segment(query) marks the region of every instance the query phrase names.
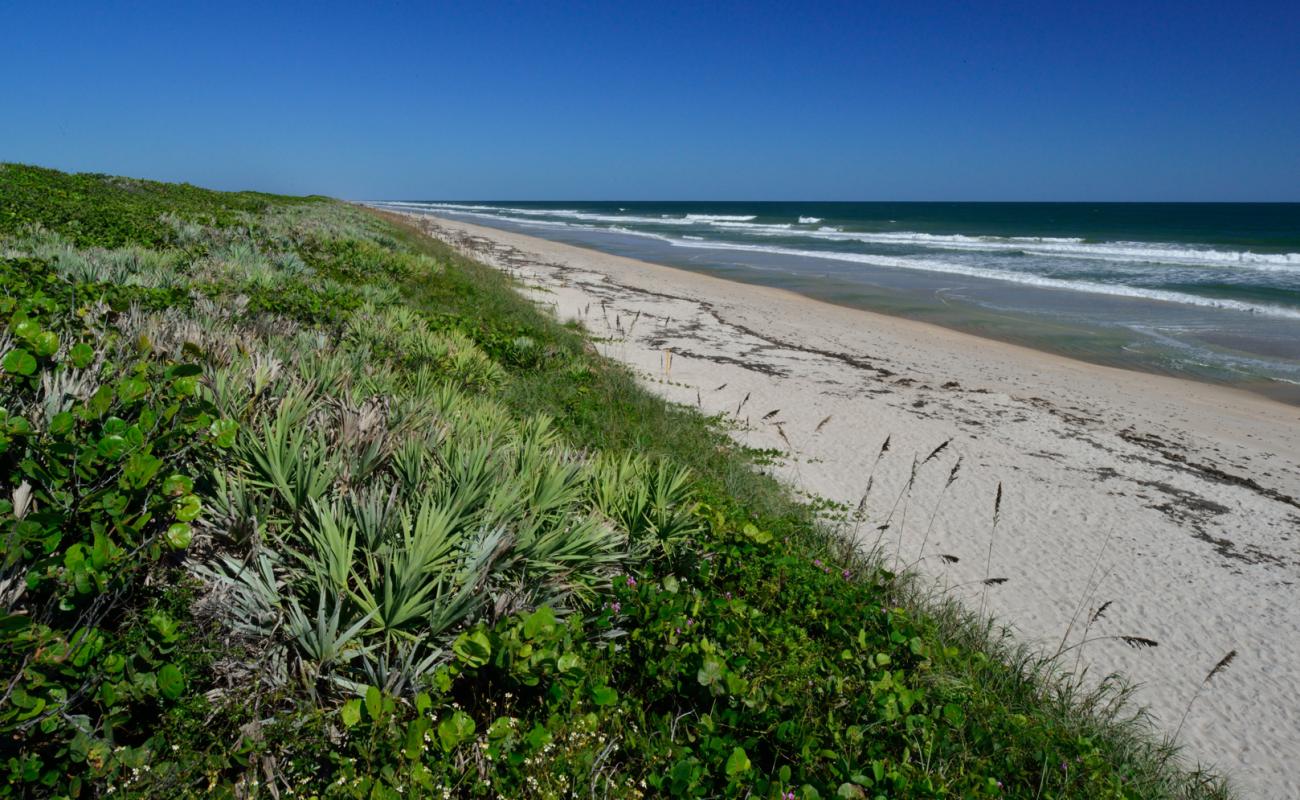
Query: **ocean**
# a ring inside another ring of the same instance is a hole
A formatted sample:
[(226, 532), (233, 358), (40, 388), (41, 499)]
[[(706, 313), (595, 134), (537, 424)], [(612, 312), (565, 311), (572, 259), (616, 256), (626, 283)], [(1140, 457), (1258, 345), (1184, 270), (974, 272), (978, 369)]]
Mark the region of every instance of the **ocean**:
[(523, 202), (387, 201), (376, 205), (455, 218), (735, 280), (780, 287), (837, 304), (902, 316), (1108, 365), (1240, 386), (1300, 404), (1300, 204), (853, 202)]

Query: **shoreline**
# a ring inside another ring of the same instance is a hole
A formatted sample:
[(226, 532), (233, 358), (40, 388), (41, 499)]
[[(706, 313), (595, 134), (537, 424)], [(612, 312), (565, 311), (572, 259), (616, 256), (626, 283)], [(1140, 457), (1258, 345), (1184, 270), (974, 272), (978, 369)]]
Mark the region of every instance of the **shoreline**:
[[(630, 365), (651, 388), (668, 398), (737, 420), (736, 437), (747, 445), (786, 452), (775, 470), (801, 491), (855, 507), (870, 476), (868, 546), (893, 506), (900, 510), (879, 540), (903, 565), (919, 560), (922, 575), (978, 604), (984, 577), (1007, 577), (1007, 582), (987, 590), (988, 607), (1025, 642), (1054, 650), (1074, 614), (1115, 601), (1091, 634), (1143, 636), (1160, 642), (1156, 648), (1135, 651), (1112, 639), (1076, 651), (1094, 676), (1118, 671), (1141, 685), (1135, 699), (1151, 708), (1161, 731), (1171, 733), (1198, 683), (1225, 652), (1236, 648), (1239, 659), (1197, 699), (1182, 731), (1186, 758), (1223, 768), (1241, 790), (1266, 796), (1300, 795), (1300, 770), (1290, 758), (1300, 747), (1300, 714), (1290, 701), (1300, 690), (1300, 640), (1284, 635), (1300, 627), (1300, 409), (1242, 390), (1079, 361), (934, 325), (818, 301), (786, 290), (721, 279), (460, 221), (410, 214), (418, 226), (474, 258), (512, 273), (530, 296), (590, 328), (604, 354)], [(999, 483), (1006, 491), (987, 574), (993, 496)], [(912, 457), (922, 459), (944, 441), (949, 444), (906, 490)], [(887, 435), (893, 447), (873, 472), (872, 462)], [(948, 489), (944, 485), (958, 456), (961, 476)]]
[[(678, 281), (712, 283), (721, 291), (726, 287), (743, 287), (745, 291), (768, 296), (775, 300), (819, 307), (822, 313), (856, 315), (870, 320), (873, 326), (906, 331), (909, 335), (943, 341), (946, 346), (982, 351), (988, 346), (1000, 350), (1007, 356), (1040, 366), (1084, 373), (1092, 369), (1114, 382), (1135, 382), (1170, 395), (1180, 395), (1204, 406), (1221, 405), (1224, 410), (1239, 410), (1244, 404), (1263, 416), (1275, 416), (1300, 422), (1300, 391), (1295, 405), (1249, 385), (1206, 381), (1091, 360), (935, 323), (846, 304), (760, 283), (727, 279), (706, 273), (634, 258), (503, 229), (420, 212), (408, 212), (362, 204), (382, 212), (415, 221), (434, 220), (440, 225), (453, 229), (458, 228), (484, 238), (503, 237), (502, 241), (517, 239), (562, 251), (574, 251), (588, 258), (608, 260), (611, 264), (630, 265), (660, 271)], [(1023, 388), (1013, 383), (1005, 385), (1010, 391)]]
[[(445, 218), (622, 257), (739, 283), (783, 289), (817, 301), (881, 315), (924, 322), (980, 338), (1033, 349), (1055, 356), (1145, 374), (1187, 379), (1197, 383), (1237, 389), (1300, 408), (1300, 382), (1286, 370), (1300, 354), (1280, 355), (1267, 350), (1223, 351), (1218, 354), (1192, 352), (1198, 347), (1214, 348), (1215, 336), (1204, 336), (1191, 343), (1155, 333), (1137, 334), (1113, 318), (1116, 312), (1108, 297), (1094, 316), (1079, 304), (1085, 296), (987, 279), (978, 286), (962, 284), (933, 284), (933, 274), (896, 280), (886, 274), (911, 275), (907, 270), (868, 271), (863, 283), (834, 272), (844, 266), (841, 262), (798, 257), (777, 257), (758, 252), (759, 261), (732, 262), (726, 250), (695, 250), (664, 246), (653, 234), (619, 229), (589, 231), (590, 236), (570, 233), (568, 228), (539, 229), (513, 224), (514, 220), (484, 221), (457, 215)], [(1152, 322), (1151, 332), (1161, 330), (1162, 310), (1178, 304), (1157, 304), (1123, 312)], [(1047, 292), (1033, 302), (1045, 303), (1033, 313), (1013, 296), (1023, 291)], [(1279, 335), (1266, 319), (1250, 329), (1261, 343)], [(436, 208), (401, 208), (389, 203), (378, 203), (374, 206), (403, 212), (439, 214)], [(997, 284), (1013, 294), (1004, 309), (988, 287)], [(1240, 339), (1245, 331), (1230, 325), (1219, 339), (1230, 342)], [(1196, 326), (1209, 323), (1182, 318), (1182, 324)], [(1275, 357), (1281, 360), (1271, 366), (1256, 360)], [(1054, 302), (1060, 304), (1057, 315), (1046, 311)], [(467, 211), (472, 218), (491, 216)], [(1073, 294), (1076, 300), (1058, 299)]]

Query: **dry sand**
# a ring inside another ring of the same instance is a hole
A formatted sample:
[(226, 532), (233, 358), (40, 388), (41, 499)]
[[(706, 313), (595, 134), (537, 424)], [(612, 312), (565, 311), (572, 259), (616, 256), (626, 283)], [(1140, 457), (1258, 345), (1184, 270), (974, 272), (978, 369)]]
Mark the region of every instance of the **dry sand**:
[(857, 505), (884, 438), (893, 444), (877, 470), (867, 505), (873, 523), (886, 518), (907, 482), (912, 463), (951, 438), (946, 451), (921, 468), (882, 545), (913, 562), (953, 464), (962, 458), (961, 474), (943, 498), (924, 552), (957, 555), (954, 565), (932, 556), (919, 563), (922, 573), (980, 603), (995, 490), (1001, 482), (1004, 496), (988, 574), (1008, 581), (987, 591), (988, 608), (1023, 640), (1055, 650), (1083, 598), (1088, 609), (1114, 601), (1091, 633), (1150, 637), (1160, 646), (1139, 651), (1112, 639), (1084, 647), (1083, 662), (1094, 676), (1118, 671), (1140, 685), (1136, 696), (1171, 734), (1205, 673), (1230, 649), (1240, 654), (1196, 702), (1181, 732), (1188, 759), (1225, 771), (1244, 796), (1300, 798), (1300, 410), (1236, 390), (1092, 365), (902, 319), (825, 304), (782, 290), (737, 283), (458, 221), (416, 217), (427, 231), (484, 262), (510, 272), (562, 320), (578, 319), (600, 340), (602, 353), (635, 367), (650, 388), (669, 399), (734, 416), (744, 397), (737, 437), (750, 445), (790, 452), (779, 473), (802, 491)]

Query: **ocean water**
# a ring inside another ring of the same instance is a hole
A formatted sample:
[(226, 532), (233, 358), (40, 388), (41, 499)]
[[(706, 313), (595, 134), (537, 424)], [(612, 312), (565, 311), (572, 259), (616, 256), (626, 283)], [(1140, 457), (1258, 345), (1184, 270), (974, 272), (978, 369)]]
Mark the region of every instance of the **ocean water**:
[(446, 216), (737, 280), (780, 287), (839, 304), (905, 316), (1109, 365), (1242, 386), (1300, 404), (1300, 204), (644, 202), (509, 202), (391, 201), (375, 205)]

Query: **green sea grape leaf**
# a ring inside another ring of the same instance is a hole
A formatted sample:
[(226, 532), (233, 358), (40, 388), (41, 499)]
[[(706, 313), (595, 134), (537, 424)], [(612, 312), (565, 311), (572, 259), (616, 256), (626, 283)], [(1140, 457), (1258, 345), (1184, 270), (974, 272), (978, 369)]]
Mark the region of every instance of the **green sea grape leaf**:
[(147, 453), (135, 452), (127, 461), (123, 468), (123, 476), (129, 485), (134, 488), (141, 488), (149, 482), (163, 465), (163, 461)]
[(121, 457), (129, 447), (129, 445), (125, 437), (117, 434), (108, 434), (100, 439), (97, 446), (97, 451), (98, 455), (106, 459), (115, 460)]
[(34, 320), (24, 318), (16, 322), (13, 327), (14, 333), (18, 338), (30, 341), (42, 332), (40, 325)]
[(93, 567), (97, 569), (101, 569), (107, 565), (113, 553), (113, 547), (102, 531), (95, 531), (93, 535), (93, 546), (91, 552), (91, 562)]
[(37, 365), (35, 358), (24, 349), (20, 348), (9, 351), (0, 362), (0, 368), (9, 373), (19, 375), (30, 375), (35, 372)]
[(529, 732), (525, 738), (526, 743), (535, 750), (538, 750), (551, 742), (552, 738), (550, 731), (540, 724), (536, 724)]
[(724, 665), (720, 660), (713, 656), (709, 656), (704, 659), (702, 667), (697, 671), (697, 681), (703, 686), (710, 686), (716, 683), (722, 679), (724, 671)]
[(178, 522), (169, 526), (164, 535), (165, 540), (173, 549), (180, 550), (187, 548), (192, 541), (192, 529), (189, 524), (182, 522)]
[(184, 522), (191, 522), (199, 516), (202, 510), (201, 500), (195, 495), (189, 494), (176, 501), (176, 507), (175, 512), (177, 520)]
[(761, 530), (751, 523), (746, 523), (742, 530), (745, 536), (753, 541), (757, 544), (768, 544), (772, 539), (772, 535), (770, 532)]
[(193, 492), (193, 480), (187, 476), (182, 474), (173, 474), (163, 481), (162, 490), (164, 494), (175, 497), (179, 497)]
[(560, 655), (556, 662), (556, 670), (560, 673), (567, 673), (581, 666), (582, 660), (580, 656), (574, 653), (565, 653)]
[(38, 334), (31, 339), (31, 346), (36, 355), (42, 357), (49, 357), (55, 354), (59, 350), (60, 342), (58, 335), (50, 331), (46, 331)]
[(69, 357), (73, 366), (79, 369), (83, 369), (90, 365), (94, 359), (95, 351), (89, 344), (83, 342), (77, 344), (72, 347), (69, 353)]
[(169, 663), (164, 665), (157, 673), (157, 685), (160, 692), (167, 699), (174, 700), (180, 697), (185, 689), (185, 679), (180, 670), (174, 665)]
[(70, 432), (73, 428), (75, 423), (75, 419), (71, 412), (64, 411), (57, 414), (50, 420), (49, 431), (52, 435), (58, 436), (62, 436)]
[(452, 716), (445, 719), (438, 724), (438, 736), (444, 751), (450, 752), (458, 746), (473, 737), (476, 727), (474, 720), (462, 711), (457, 710)]
[(752, 766), (751, 762), (744, 749), (740, 747), (735, 747), (726, 762), (725, 769), (727, 776), (732, 779), (738, 778), (751, 770)]
[(118, 382), (117, 387), (117, 393), (119, 398), (126, 403), (130, 403), (140, 398), (148, 391), (148, 385), (145, 381), (138, 378), (130, 377), (125, 377)]
[(354, 727), (360, 720), (361, 716), (361, 701), (358, 697), (345, 702), (340, 711), (341, 719), (345, 727), (350, 728)]
[(543, 606), (524, 618), (523, 625), (523, 633), (526, 638), (533, 639), (542, 633), (550, 633), (556, 628), (556, 620), (553, 610), (547, 606)]
[(487, 663), (491, 653), (491, 643), (486, 634), (481, 630), (476, 630), (461, 634), (455, 641), (452, 648), (458, 659), (467, 666), (471, 668), (478, 668)]
[(102, 416), (108, 411), (112, 404), (113, 398), (113, 393), (111, 387), (105, 385), (99, 387), (87, 403), (87, 411), (96, 417)]
[(212, 422), (209, 432), (213, 439), (215, 445), (222, 448), (228, 448), (234, 445), (239, 426), (236, 421), (229, 419), (219, 419)]

